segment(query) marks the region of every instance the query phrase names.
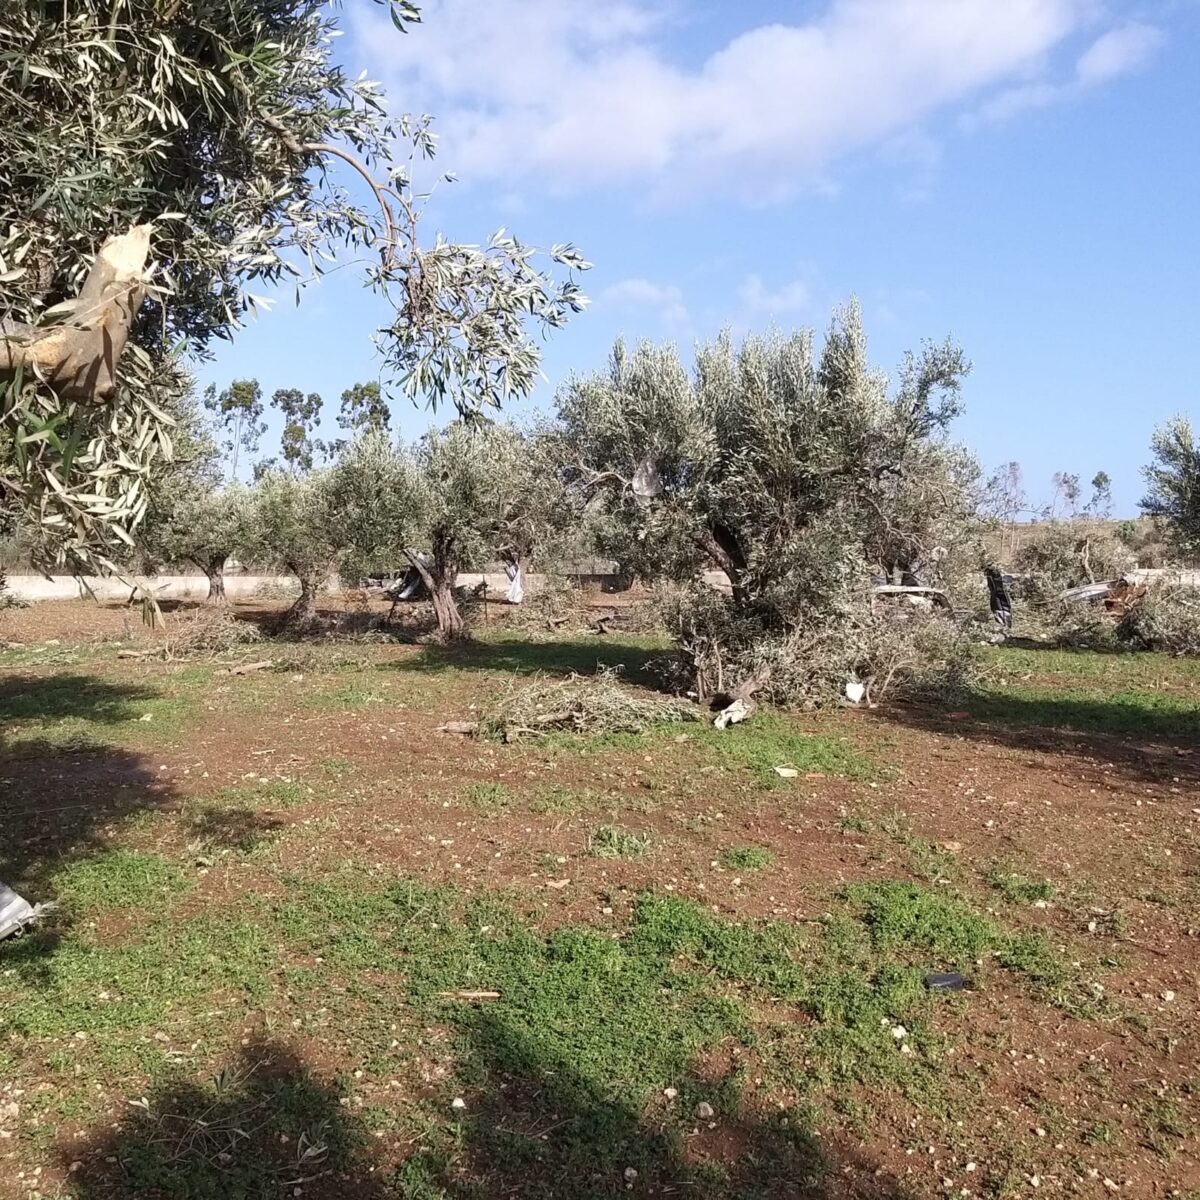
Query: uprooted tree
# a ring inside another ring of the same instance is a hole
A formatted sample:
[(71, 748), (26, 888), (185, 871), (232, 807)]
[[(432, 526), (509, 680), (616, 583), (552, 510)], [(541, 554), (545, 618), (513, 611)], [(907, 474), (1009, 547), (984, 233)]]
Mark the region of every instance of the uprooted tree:
[[(333, 56), (340, 6), (321, 0), (73, 0), (72, 4), (17, 3), (0, 11), (0, 506), (21, 512), (25, 527), (39, 532), (43, 559), (102, 569), (146, 511), (144, 480), (154, 457), (171, 454), (170, 416), (146, 391), (175, 353), (202, 354), (213, 339), (231, 337), (260, 291), (362, 254), (368, 280), (395, 308), (379, 338), (385, 376), (405, 395), (482, 409), (529, 390), (537, 376), (538, 350), (529, 328), (559, 325), (584, 303), (570, 272), (587, 266), (569, 244), (550, 251), (567, 276), (556, 279), (535, 266), (533, 250), (500, 233), (482, 247), (416, 240), (420, 201), (410, 178), (410, 162), (433, 153), (428, 118), (388, 117), (378, 85), (348, 75)], [(402, 30), (420, 17), (412, 0), (377, 0)]]
[[(818, 355), (809, 332), (749, 338), (738, 348), (726, 337), (700, 348), (690, 373), (672, 347), (643, 344), (631, 353), (618, 343), (608, 372), (571, 381), (557, 397), (567, 479), (587, 496), (606, 552), (648, 578), (674, 582), (668, 616), (700, 697), (765, 689), (781, 699), (826, 695), (849, 675), (879, 671), (868, 597), (868, 576), (882, 564), (898, 569), (928, 561), (945, 528), (969, 514), (973, 503), (958, 491), (978, 473), (946, 438), (967, 366), (959, 349), (948, 342), (906, 359), (894, 388), (869, 363), (857, 308), (853, 306), (837, 316)], [(729, 580), (728, 596), (701, 581), (702, 572), (721, 572)], [(894, 656), (884, 673), (918, 668)]]

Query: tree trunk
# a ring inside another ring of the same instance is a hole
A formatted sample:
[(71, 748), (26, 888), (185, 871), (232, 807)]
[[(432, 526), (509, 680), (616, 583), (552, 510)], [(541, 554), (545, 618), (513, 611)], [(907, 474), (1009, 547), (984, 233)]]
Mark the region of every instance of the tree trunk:
[(222, 604), (226, 602), (226, 592), (224, 574), (224, 569), (227, 558), (226, 554), (213, 557), (201, 564), (208, 581), (209, 589), (207, 598), (209, 602)]
[(420, 575), (431, 597), (440, 635), (446, 641), (458, 640), (465, 636), (465, 627), (453, 593), (453, 584), (458, 572), (454, 568), (435, 562), (431, 568), (413, 552), (406, 551), (406, 557)]
[(123, 234), (110, 237), (101, 245), (73, 309), (61, 324), (41, 327), (0, 320), (0, 379), (12, 379), (20, 372), (26, 380), (41, 379), (64, 400), (106, 401), (115, 393), (117, 364), (127, 342), (130, 327), (145, 294), (145, 270), (150, 248), (150, 225), (138, 225)]
[(465, 628), (453, 592), (452, 586), (446, 579), (438, 578), (431, 590), (431, 594), (441, 636), (448, 641), (460, 639), (465, 636)]
[(289, 564), (289, 569), (295, 574), (300, 584), (300, 594), (294, 603), (285, 613), (281, 622), (281, 628), (293, 631), (302, 631), (317, 623), (317, 598), (329, 574), (327, 569), (316, 571), (302, 571)]
[(743, 608), (748, 600), (748, 595), (742, 581), (742, 572), (746, 565), (745, 558), (731, 532), (723, 527), (703, 528), (695, 537), (695, 542), (717, 568), (725, 572), (730, 581), (735, 607)]

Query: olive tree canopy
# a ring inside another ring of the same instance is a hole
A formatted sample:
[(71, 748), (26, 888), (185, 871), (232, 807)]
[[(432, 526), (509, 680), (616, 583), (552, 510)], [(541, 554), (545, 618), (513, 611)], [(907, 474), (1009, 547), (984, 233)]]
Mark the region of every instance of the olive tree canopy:
[[(368, 280), (393, 306), (379, 336), (385, 376), (407, 397), (451, 402), (472, 413), (529, 390), (538, 375), (536, 328), (560, 324), (584, 303), (571, 272), (587, 265), (569, 244), (550, 251), (565, 273), (556, 278), (536, 266), (533, 251), (502, 231), (480, 246), (417, 242), (421, 197), (411, 176), (412, 164), (434, 152), (429, 117), (390, 116), (378, 85), (348, 73), (334, 55), (341, 5), (321, 0), (30, 0), (0, 10), (0, 505), (21, 510), (46, 536), (49, 552), (77, 563), (98, 563), (144, 514), (147, 464), (173, 447), (167, 410), (153, 398), (154, 379), (173, 354), (206, 354), (215, 339), (230, 338), (264, 290), (362, 255)], [(377, 0), (404, 31), (420, 18), (413, 0)]]
[(1141, 505), (1144, 512), (1164, 522), (1175, 545), (1185, 555), (1194, 556), (1200, 553), (1200, 446), (1197, 442), (1190, 421), (1185, 416), (1177, 416), (1155, 429), (1152, 441), (1153, 462), (1142, 471), (1148, 488)]
[[(698, 349), (693, 371), (684, 366), (673, 346), (639, 345), (632, 353), (618, 343), (607, 372), (576, 379), (559, 391), (558, 408), (566, 477), (587, 496), (605, 551), (648, 579), (673, 580), (691, 596), (679, 617), (681, 639), (694, 647), (726, 640), (745, 661), (807, 629), (850, 645), (845, 629), (835, 625), (866, 593), (869, 573), (881, 564), (901, 570), (930, 555), (942, 518), (968, 514), (974, 505), (958, 492), (976, 471), (943, 437), (958, 409), (960, 382), (969, 367), (953, 343), (929, 345), (903, 362), (894, 384), (870, 364), (856, 305), (837, 315), (819, 352), (809, 331), (749, 337), (736, 348), (728, 335)], [(695, 586), (703, 571), (723, 571), (732, 587), (729, 601), (718, 601), (710, 588)], [(694, 655), (699, 692), (712, 686), (703, 650)], [(716, 677), (734, 676), (717, 663)]]
[(544, 438), (526, 434), (509, 424), (456, 422), (445, 429), (430, 431), (409, 454), (416, 515), (404, 551), (409, 562), (420, 574), (431, 596), (442, 637), (457, 638), (465, 632), (453, 591), (459, 572), (498, 558), (517, 566), (525, 565), (538, 550), (546, 547), (569, 512), (561, 479)]

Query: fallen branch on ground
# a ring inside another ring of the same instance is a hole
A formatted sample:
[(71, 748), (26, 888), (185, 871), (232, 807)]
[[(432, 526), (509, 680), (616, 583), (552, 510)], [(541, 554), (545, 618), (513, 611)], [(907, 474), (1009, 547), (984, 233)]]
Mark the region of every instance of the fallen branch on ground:
[(269, 669), (275, 666), (274, 660), (264, 660), (260, 661), (232, 666), (220, 673), (238, 676), (249, 674), (253, 672)]

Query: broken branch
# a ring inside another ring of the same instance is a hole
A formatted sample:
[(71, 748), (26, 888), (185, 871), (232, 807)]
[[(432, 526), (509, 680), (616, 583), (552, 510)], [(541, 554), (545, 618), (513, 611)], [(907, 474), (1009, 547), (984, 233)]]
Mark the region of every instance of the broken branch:
[(60, 325), (41, 327), (5, 320), (0, 322), (0, 379), (10, 380), (20, 376), (41, 379), (64, 400), (105, 401), (116, 392), (116, 366), (127, 342), (131, 326), (145, 294), (145, 271), (150, 248), (151, 225), (133, 226), (127, 233), (112, 236), (103, 243), (81, 289), (69, 321)]

